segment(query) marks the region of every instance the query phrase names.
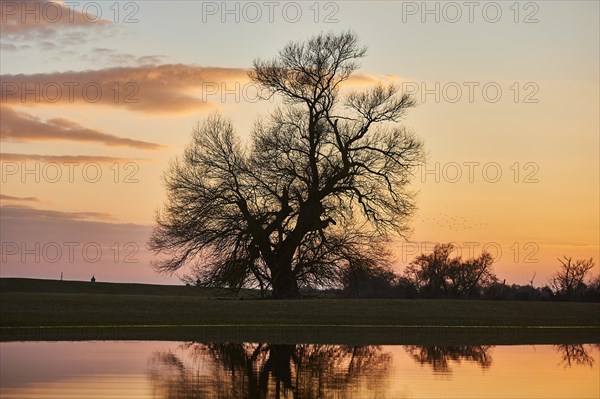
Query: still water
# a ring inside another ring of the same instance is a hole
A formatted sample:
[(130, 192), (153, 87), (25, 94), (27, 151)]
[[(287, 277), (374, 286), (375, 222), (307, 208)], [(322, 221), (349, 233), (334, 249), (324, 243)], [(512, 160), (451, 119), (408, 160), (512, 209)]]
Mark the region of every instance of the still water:
[(25, 398), (237, 398), (411, 398), (600, 398), (600, 344), (485, 346), (361, 346), (305, 344), (217, 343), (154, 341), (95, 341), (91, 342), (9, 342), (0, 344), (0, 397), (4, 399)]

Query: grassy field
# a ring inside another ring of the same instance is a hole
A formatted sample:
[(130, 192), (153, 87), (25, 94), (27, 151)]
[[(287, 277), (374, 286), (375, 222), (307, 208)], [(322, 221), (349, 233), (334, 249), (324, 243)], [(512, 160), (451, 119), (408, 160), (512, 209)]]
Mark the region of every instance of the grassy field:
[[(224, 290), (204, 289), (194, 287), (133, 284), (120, 284), (18, 279), (0, 279), (0, 323), (4, 339), (7, 333), (23, 327), (31, 330), (51, 327), (56, 331), (64, 327), (116, 329), (141, 332), (143, 327), (147, 333), (151, 327), (181, 332), (185, 329), (229, 328), (237, 332), (273, 328), (283, 329), (336, 330), (362, 329), (368, 331), (398, 328), (411, 329), (419, 327), (429, 329), (469, 327), (504, 328), (511, 331), (518, 327), (534, 327), (537, 335), (542, 331), (566, 331), (568, 327), (574, 327), (571, 332), (579, 337), (584, 330), (586, 336), (600, 336), (600, 304), (575, 303), (498, 301), (423, 300), (371, 299), (317, 299), (281, 300), (237, 299)], [(540, 327), (561, 327), (550, 329)], [(247, 297), (253, 293), (245, 292)]]
[[(79, 294), (98, 294), (131, 295), (174, 296), (189, 296), (219, 298), (231, 298), (237, 296), (229, 290), (214, 288), (201, 288), (190, 286), (159, 285), (128, 283), (115, 283), (97, 282), (92, 284), (88, 281), (65, 281), (38, 279), (16, 278), (0, 278), (0, 293), (11, 292), (48, 293)], [(260, 293), (250, 290), (243, 290), (239, 295), (243, 297), (258, 297)]]

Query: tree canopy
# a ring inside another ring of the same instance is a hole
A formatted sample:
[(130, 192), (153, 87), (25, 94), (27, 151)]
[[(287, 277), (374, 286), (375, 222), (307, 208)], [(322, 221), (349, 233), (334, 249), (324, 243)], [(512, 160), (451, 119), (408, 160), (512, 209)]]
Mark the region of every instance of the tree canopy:
[(156, 227), (149, 243), (150, 248), (163, 255), (155, 265), (158, 271), (172, 273), (186, 265), (191, 265), (194, 276), (204, 284), (237, 288), (253, 286), (271, 290), (275, 298), (295, 297), (302, 286), (333, 286), (342, 279), (347, 268), (360, 269), (385, 266), (389, 259), (386, 244), (392, 235), (405, 235), (408, 230), (408, 219), (415, 208), (414, 195), (408, 188), (411, 176), (423, 158), (423, 144), (412, 132), (397, 123), (416, 102), (408, 95), (399, 93), (398, 87), (378, 85), (366, 90), (348, 92), (340, 89), (356, 70), (366, 51), (352, 32), (321, 34), (303, 42), (293, 42), (285, 46), (273, 60), (255, 60), (249, 75), (268, 97), (277, 96), (281, 101), (268, 117), (258, 120), (251, 129), (249, 144), (243, 145), (231, 122), (216, 113), (194, 128), (191, 141), (181, 157), (172, 162), (166, 176), (167, 199), (163, 208), (158, 211)]
[(436, 244), (432, 254), (421, 254), (412, 261), (405, 270), (405, 276), (412, 281), (421, 294), (427, 297), (452, 297), (465, 298), (479, 294), (481, 289), (495, 283), (497, 279), (492, 270), (493, 257), (487, 252), (483, 252), (479, 257), (463, 260), (461, 256), (450, 257), (455, 248), (453, 244)]

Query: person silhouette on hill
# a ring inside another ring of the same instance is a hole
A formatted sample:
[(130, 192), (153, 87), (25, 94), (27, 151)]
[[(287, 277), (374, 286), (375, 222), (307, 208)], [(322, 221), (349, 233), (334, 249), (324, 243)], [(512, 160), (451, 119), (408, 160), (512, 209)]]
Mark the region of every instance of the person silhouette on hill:
[(91, 283), (95, 283), (96, 280), (94, 274), (91, 279)]

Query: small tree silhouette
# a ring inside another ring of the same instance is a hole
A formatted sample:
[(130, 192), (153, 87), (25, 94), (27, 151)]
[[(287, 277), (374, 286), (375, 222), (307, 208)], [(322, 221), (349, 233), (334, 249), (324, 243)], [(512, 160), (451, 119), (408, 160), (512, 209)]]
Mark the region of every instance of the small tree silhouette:
[(556, 294), (568, 299), (579, 299), (586, 287), (587, 277), (590, 271), (594, 266), (593, 258), (588, 259), (590, 260), (581, 259), (574, 261), (570, 258), (564, 256), (564, 260), (558, 259), (561, 264), (560, 269), (550, 278), (549, 282)]

